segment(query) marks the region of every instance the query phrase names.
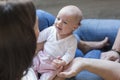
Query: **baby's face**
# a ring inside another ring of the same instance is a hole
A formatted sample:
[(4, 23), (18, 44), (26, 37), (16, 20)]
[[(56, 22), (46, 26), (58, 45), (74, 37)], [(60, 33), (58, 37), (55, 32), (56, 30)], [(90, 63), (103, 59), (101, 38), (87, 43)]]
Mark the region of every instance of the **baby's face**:
[(57, 31), (58, 34), (64, 36), (69, 36), (71, 33), (72, 35), (72, 33), (76, 27), (77, 26), (79, 25), (76, 23), (76, 22), (74, 14), (70, 14), (69, 12), (64, 11), (60, 11), (57, 16), (55, 22), (55, 24)]

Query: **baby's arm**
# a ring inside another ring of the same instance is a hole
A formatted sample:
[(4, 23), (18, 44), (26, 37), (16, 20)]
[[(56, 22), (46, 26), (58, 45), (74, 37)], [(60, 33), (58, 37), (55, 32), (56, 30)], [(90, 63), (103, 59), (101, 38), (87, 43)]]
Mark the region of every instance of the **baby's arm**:
[(41, 50), (43, 50), (45, 41), (37, 43), (37, 45), (35, 54), (39, 52)]
[(43, 50), (44, 46), (44, 44), (49, 36), (50, 36), (51, 32), (51, 28), (53, 27), (49, 27), (45, 29), (40, 32), (37, 40), (37, 44), (36, 53), (37, 53), (41, 50)]
[(71, 47), (69, 47), (69, 48), (64, 55), (65, 56), (59, 57), (57, 57), (57, 58), (53, 60), (53, 64), (58, 68), (62, 66), (66, 66), (68, 64), (74, 59), (75, 53), (76, 48), (73, 46)]

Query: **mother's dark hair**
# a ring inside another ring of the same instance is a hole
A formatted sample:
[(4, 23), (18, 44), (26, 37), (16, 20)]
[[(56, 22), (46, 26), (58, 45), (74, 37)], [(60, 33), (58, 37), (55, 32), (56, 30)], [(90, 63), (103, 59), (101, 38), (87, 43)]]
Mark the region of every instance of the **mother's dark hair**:
[(34, 55), (36, 47), (36, 39), (34, 31), (34, 27), (36, 18), (35, 8), (33, 3), (31, 1), (19, 0), (14, 1), (14, 0), (6, 1), (0, 1), (0, 80), (21, 80), (19, 79), (23, 76), (23, 72), (28, 69), (28, 68), (31, 64), (32, 63), (32, 59)]

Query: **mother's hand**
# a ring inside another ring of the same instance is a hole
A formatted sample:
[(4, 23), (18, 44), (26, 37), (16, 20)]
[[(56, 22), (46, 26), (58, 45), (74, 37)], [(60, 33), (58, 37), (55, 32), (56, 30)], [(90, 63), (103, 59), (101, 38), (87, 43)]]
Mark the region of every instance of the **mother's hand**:
[(78, 57), (80, 58), (75, 58), (70, 64), (66, 66), (62, 72), (58, 73), (58, 76), (61, 77), (68, 78), (72, 77), (76, 75), (82, 70), (84, 65), (81, 61), (82, 58)]
[(120, 57), (118, 53), (114, 51), (110, 50), (112, 51), (104, 52), (101, 54), (101, 59), (113, 61), (118, 62), (120, 61)]

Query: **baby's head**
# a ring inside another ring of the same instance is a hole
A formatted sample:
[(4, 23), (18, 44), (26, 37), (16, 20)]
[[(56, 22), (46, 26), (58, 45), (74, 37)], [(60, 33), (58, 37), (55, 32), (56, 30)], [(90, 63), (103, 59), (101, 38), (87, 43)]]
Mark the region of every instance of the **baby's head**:
[[(73, 5), (69, 5), (64, 7), (59, 11), (58, 16), (60, 14), (67, 15), (72, 17), (72, 23), (76, 23), (79, 24), (79, 23), (82, 19), (82, 13), (80, 9), (76, 6)], [(65, 15), (64, 17), (66, 17)]]
[(64, 34), (68, 35), (72, 33), (77, 27), (78, 29), (79, 24), (80, 26), (80, 22), (82, 19), (82, 13), (80, 9), (76, 6), (72, 5), (70, 5), (63, 7), (58, 13), (58, 14), (55, 21), (55, 25), (57, 29), (57, 31), (60, 35), (60, 33), (66, 35)]

